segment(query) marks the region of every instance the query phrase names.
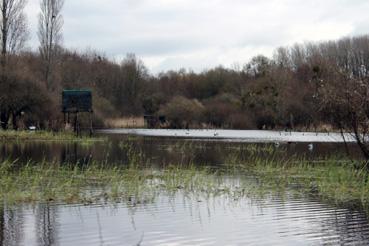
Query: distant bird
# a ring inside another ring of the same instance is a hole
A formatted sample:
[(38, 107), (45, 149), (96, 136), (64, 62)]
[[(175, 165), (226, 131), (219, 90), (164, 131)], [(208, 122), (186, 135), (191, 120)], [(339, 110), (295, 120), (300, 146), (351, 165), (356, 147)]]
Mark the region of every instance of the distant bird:
[(36, 126), (30, 126), (29, 129), (31, 131), (35, 131), (36, 130)]
[(276, 141), (275, 146), (277, 149), (280, 145), (280, 143), (278, 142), (277, 143)]
[(313, 151), (314, 147), (313, 143), (311, 143), (308, 145), (308, 149), (309, 151)]
[(215, 131), (214, 134), (215, 137), (219, 135), (219, 133)]

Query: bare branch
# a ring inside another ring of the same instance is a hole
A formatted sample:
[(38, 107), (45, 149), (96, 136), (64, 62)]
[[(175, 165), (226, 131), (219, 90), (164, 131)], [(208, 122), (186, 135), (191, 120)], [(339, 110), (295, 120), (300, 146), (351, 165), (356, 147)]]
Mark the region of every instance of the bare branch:
[(1, 28), (1, 43), (2, 63), (2, 67), (4, 68), (8, 54), (14, 54), (20, 51), (23, 47), (29, 36), (27, 24), (26, 19), (24, 13), (24, 8), (26, 4), (26, 0), (1, 0), (0, 4), (1, 18), (0, 26)]
[(61, 14), (62, 9), (64, 4), (64, 0), (40, 0), (40, 7), (41, 11), (39, 15), (39, 23), (38, 36), (40, 44), (39, 50), (42, 58), (45, 63), (45, 79), (47, 87), (50, 89), (52, 85), (51, 78), (52, 70), (55, 60), (57, 53), (58, 48), (61, 44), (62, 40), (62, 36), (63, 18)]

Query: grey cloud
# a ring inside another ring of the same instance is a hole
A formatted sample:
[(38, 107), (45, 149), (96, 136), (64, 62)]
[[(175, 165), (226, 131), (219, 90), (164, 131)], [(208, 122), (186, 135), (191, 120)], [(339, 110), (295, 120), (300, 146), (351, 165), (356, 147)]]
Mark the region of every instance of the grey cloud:
[[(247, 60), (250, 53), (241, 50), (255, 50), (268, 52), (272, 49), (284, 45), (311, 40), (332, 39), (354, 34), (361, 34), (369, 32), (369, 18), (366, 13), (369, 8), (369, 2), (361, 0), (310, 0), (258, 0), (140, 0), (66, 0), (64, 12), (65, 26), (64, 25), (65, 46), (84, 50), (86, 46), (104, 51), (113, 57), (122, 57), (126, 53), (134, 52), (144, 59), (155, 57), (162, 61), (158, 64), (150, 65), (154, 71), (182, 67), (191, 67), (199, 70), (216, 65), (217, 61), (230, 60)], [(36, 3), (32, 1), (28, 10), (32, 33), (35, 33), (37, 26), (37, 13), (34, 13)], [(33, 35), (32, 46), (37, 46), (37, 38)], [(238, 49), (240, 54), (246, 57), (235, 57)]]

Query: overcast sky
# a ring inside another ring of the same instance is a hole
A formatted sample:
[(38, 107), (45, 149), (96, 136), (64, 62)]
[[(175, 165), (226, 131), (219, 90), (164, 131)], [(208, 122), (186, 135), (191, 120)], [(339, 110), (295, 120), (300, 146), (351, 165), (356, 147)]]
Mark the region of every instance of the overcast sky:
[[(150, 70), (154, 73), (164, 70), (184, 68), (199, 71), (219, 65), (230, 67), (244, 64), (254, 55), (261, 54), (272, 56), (274, 49), (280, 46), (286, 46), (299, 42), (337, 39), (341, 37), (369, 33), (369, 0), (363, 0), (182, 0), (66, 0), (63, 12), (64, 20), (64, 45), (69, 48), (85, 50), (89, 48), (104, 52), (107, 56), (118, 61), (128, 53), (134, 53), (143, 60)], [(29, 0), (26, 10), (32, 35), (30, 47), (37, 48), (37, 18), (39, 10), (39, 0)]]

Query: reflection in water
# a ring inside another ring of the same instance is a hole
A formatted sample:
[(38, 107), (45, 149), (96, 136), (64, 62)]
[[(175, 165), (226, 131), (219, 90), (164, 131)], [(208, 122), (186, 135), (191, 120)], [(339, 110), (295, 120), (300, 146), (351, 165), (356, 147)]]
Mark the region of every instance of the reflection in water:
[[(295, 245), (338, 244), (369, 244), (369, 224), (365, 213), (332, 206), (310, 198), (296, 198), (288, 194), (280, 194), (280, 196), (245, 198), (235, 200), (228, 197), (194, 197), (188, 194), (160, 194), (153, 203), (139, 204), (132, 203), (124, 204), (111, 204), (84, 206), (76, 205), (38, 204), (31, 206), (17, 206), (9, 208), (5, 203), (0, 210), (0, 245), (135, 245), (142, 243), (141, 245), (250, 245)], [(23, 163), (31, 159), (35, 161), (47, 160), (62, 163), (81, 163), (86, 164), (93, 160), (111, 163), (128, 164), (135, 153), (140, 153), (140, 161), (156, 166), (176, 163), (181, 164), (194, 163), (198, 165), (209, 165), (216, 166), (232, 161), (232, 156), (237, 155), (237, 159), (247, 159), (252, 151), (259, 151), (260, 147), (266, 152), (257, 152), (261, 156), (270, 152), (277, 153), (281, 158), (295, 154), (304, 155), (308, 158), (319, 159), (328, 155), (345, 153), (344, 145), (336, 144), (314, 144), (314, 150), (310, 152), (307, 144), (285, 144), (277, 145), (259, 144), (257, 150), (249, 144), (143, 137), (111, 136), (108, 142), (86, 146), (75, 143), (0, 143), (0, 159), (19, 159), (19, 163)], [(355, 153), (356, 149), (352, 146), (351, 152)], [(238, 182), (237, 178), (231, 177), (234, 182)]]
[(319, 244), (340, 245), (351, 243), (365, 245), (369, 244), (369, 227), (368, 220), (365, 214), (360, 212), (331, 206), (313, 199), (303, 198), (295, 198), (287, 194), (284, 198), (276, 196), (259, 199), (244, 198), (236, 201), (224, 197), (208, 198), (193, 197), (180, 193), (173, 196), (159, 196), (155, 202), (141, 205), (125, 204), (83, 206), (75, 205), (38, 205), (34, 208), (26, 207), (21, 207), (14, 209), (4, 209), (2, 219), (2, 245), (136, 245), (140, 242), (144, 245), (288, 245), (315, 245)]
[(23, 233), (24, 229), (22, 225), (24, 220), (22, 208), (19, 208), (10, 210), (5, 207), (4, 207), (0, 209), (0, 245), (2, 246), (15, 245), (19, 245), (20, 243), (23, 239)]
[[(108, 142), (98, 143), (91, 145), (86, 145), (75, 143), (35, 142), (18, 142), (0, 143), (0, 160), (9, 159), (24, 163), (29, 160), (38, 161), (55, 161), (61, 163), (76, 163), (85, 164), (94, 161), (111, 163), (123, 165), (129, 163), (131, 152), (140, 153), (143, 162), (161, 166), (170, 163), (183, 164), (192, 163), (206, 165), (221, 165), (228, 161), (228, 157), (236, 154), (242, 159), (247, 159), (250, 153), (248, 148), (254, 144), (246, 143), (224, 142), (197, 140), (144, 137), (132, 137), (121, 135), (111, 135)], [(311, 159), (318, 159), (333, 155), (345, 155), (346, 152), (344, 144), (320, 143), (314, 144), (314, 149), (310, 152), (308, 143), (292, 143), (288, 144), (256, 144), (267, 149), (272, 148), (276, 151), (281, 153), (281, 157), (294, 155), (305, 156)], [(353, 157), (360, 157), (360, 153), (356, 146), (351, 144), (349, 147)]]
[(35, 214), (36, 220), (35, 218), (36, 226), (37, 230), (36, 230), (38, 242), (36, 243), (39, 245), (53, 245), (56, 243), (57, 233), (57, 211), (58, 207), (56, 206), (51, 206), (48, 204), (39, 204), (36, 208)]
[(58, 223), (57, 212), (58, 207), (46, 204), (39, 204), (34, 207), (28, 207), (20, 206), (9, 208), (3, 207), (0, 211), (0, 246), (23, 245), (54, 245), (58, 244), (56, 231)]

